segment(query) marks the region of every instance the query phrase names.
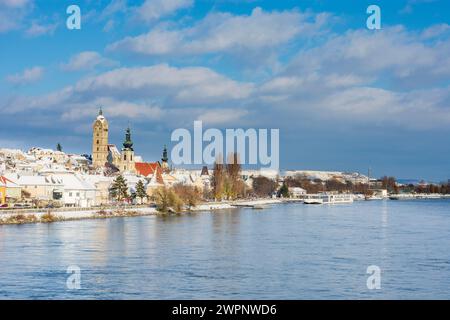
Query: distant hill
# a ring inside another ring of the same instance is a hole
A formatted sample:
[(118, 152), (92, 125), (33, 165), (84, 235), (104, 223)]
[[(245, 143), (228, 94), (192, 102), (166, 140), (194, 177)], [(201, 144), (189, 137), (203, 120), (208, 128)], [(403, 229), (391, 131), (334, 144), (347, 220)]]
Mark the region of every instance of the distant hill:
[(397, 179), (397, 182), (401, 184), (407, 185), (410, 184), (417, 185), (424, 182), (426, 184), (440, 184), (441, 182), (428, 181), (419, 179)]

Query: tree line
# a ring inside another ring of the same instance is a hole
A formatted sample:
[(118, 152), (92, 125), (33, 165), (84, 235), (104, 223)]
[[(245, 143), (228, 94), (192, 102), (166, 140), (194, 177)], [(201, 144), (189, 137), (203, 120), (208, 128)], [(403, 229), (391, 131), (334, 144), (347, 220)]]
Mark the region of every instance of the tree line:
[(369, 187), (368, 183), (344, 181), (334, 178), (324, 181), (320, 179), (310, 179), (304, 175), (298, 175), (286, 177), (281, 185), (278, 178), (272, 179), (262, 176), (251, 177), (252, 181), (251, 187), (247, 186), (242, 177), (242, 168), (237, 154), (231, 154), (225, 163), (217, 160), (214, 164), (211, 179), (211, 190), (204, 190), (203, 194), (197, 187), (179, 183), (169, 187), (163, 186), (157, 189), (149, 197), (142, 180), (138, 181), (134, 192), (129, 194), (127, 183), (122, 174), (116, 177), (109, 190), (111, 198), (119, 202), (137, 199), (142, 203), (146, 200), (152, 200), (156, 205), (158, 210), (162, 212), (180, 212), (185, 209), (189, 210), (201, 201), (207, 201), (211, 200), (218, 201), (252, 197), (269, 197), (275, 195), (279, 197), (290, 197), (289, 188), (300, 187), (310, 194), (325, 192), (347, 192), (369, 194), (375, 189), (387, 189), (389, 193), (411, 192), (420, 193), (433, 193), (450, 194), (450, 183), (414, 185), (399, 185), (395, 177), (389, 176), (383, 176), (375, 183)]

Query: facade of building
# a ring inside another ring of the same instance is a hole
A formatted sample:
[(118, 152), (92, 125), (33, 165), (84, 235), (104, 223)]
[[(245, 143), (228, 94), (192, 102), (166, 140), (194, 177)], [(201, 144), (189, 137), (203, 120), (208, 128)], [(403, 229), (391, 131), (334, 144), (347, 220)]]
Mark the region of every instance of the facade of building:
[(298, 187), (289, 187), (289, 192), (293, 198), (298, 198), (302, 196), (307, 194), (307, 191), (305, 189)]
[(59, 200), (62, 198), (63, 190), (63, 185), (62, 181), (52, 176), (19, 176), (17, 180), (17, 184), (21, 186), (25, 194), (25, 198), (37, 200), (48, 201)]
[(92, 163), (95, 168), (103, 167), (108, 160), (108, 122), (103, 115), (102, 109), (100, 109), (99, 113), (93, 125), (93, 133), (92, 156)]
[(124, 141), (122, 150), (121, 155), (121, 162), (115, 165), (122, 171), (125, 172), (134, 173), (136, 172), (134, 155), (133, 144), (132, 140), (131, 139), (131, 133), (130, 128), (127, 128), (125, 136), (125, 141)]
[(95, 205), (96, 197), (96, 188), (94, 184), (87, 181), (80, 176), (72, 174), (63, 174), (61, 175), (54, 175), (53, 178), (55, 178), (62, 183), (62, 188), (63, 192), (62, 196), (62, 200), (65, 206), (70, 207), (90, 207)]
[(0, 176), (0, 205), (2, 205), (6, 203), (6, 178)]
[(8, 203), (15, 202), (19, 201), (21, 199), (22, 195), (22, 188), (16, 183), (10, 180), (9, 181), (7, 180), (5, 184), (6, 184), (6, 200)]

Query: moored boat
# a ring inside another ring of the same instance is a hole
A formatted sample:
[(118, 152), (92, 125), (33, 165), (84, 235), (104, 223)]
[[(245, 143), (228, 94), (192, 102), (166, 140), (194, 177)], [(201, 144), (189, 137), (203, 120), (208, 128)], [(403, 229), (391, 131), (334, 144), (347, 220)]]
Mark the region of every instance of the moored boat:
[(328, 193), (324, 193), (322, 194), (318, 194), (306, 195), (304, 198), (304, 204), (328, 204), (349, 203), (353, 203), (353, 195), (351, 194), (338, 194)]
[(414, 199), (417, 197), (413, 194), (393, 194), (389, 196), (390, 201), (391, 200), (409, 200)]
[(319, 198), (307, 198), (309, 199), (304, 199), (304, 204), (323, 204), (323, 200)]
[(366, 200), (381, 200), (385, 199), (381, 196), (376, 195), (372, 195), (370, 196), (365, 196), (364, 200), (365, 199)]

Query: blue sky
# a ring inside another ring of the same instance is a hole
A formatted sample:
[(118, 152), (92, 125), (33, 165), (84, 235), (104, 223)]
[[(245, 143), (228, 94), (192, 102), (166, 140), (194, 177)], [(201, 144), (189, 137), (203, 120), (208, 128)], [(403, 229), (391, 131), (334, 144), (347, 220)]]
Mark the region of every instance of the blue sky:
[[(380, 1), (346, 0), (251, 1), (225, 0), (149, 0), (145, 1), (107, 0), (65, 1), (59, 0), (0, 0), (0, 111), (2, 122), (0, 146), (27, 149), (33, 146), (54, 147), (59, 141), (66, 152), (90, 153), (92, 122), (101, 104), (110, 123), (110, 141), (121, 145), (126, 127), (130, 122), (136, 151), (149, 161), (159, 159), (163, 144), (170, 144), (170, 132), (179, 127), (192, 129), (194, 120), (203, 120), (205, 126), (221, 128), (280, 128), (280, 163), (282, 169), (344, 170), (366, 172), (369, 166), (377, 177), (385, 174), (405, 178), (422, 178), (438, 181), (450, 178), (450, 5), (449, 1), (417, 0)], [(366, 29), (366, 8), (371, 4), (380, 5), (382, 17), (382, 30)], [(68, 30), (66, 8), (75, 3), (81, 8), (82, 30)]]

